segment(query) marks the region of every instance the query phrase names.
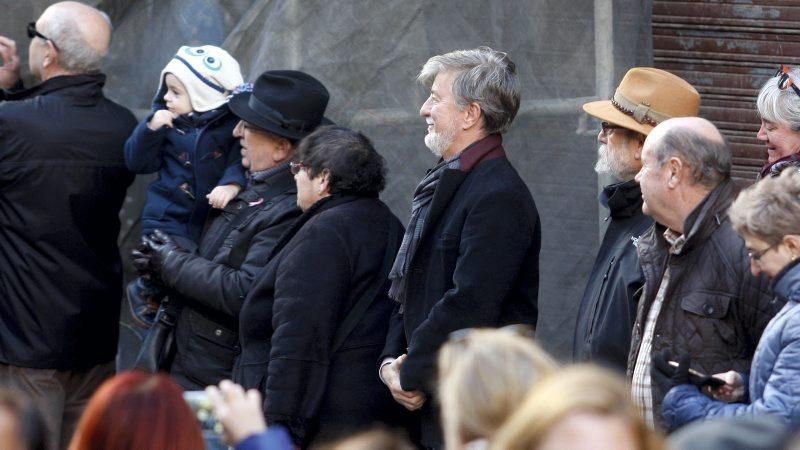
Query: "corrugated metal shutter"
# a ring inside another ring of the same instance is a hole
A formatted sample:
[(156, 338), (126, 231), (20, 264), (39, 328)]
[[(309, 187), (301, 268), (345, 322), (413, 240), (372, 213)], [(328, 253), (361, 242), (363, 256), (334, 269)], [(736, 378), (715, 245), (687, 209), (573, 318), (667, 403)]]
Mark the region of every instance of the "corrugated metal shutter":
[(755, 137), (761, 123), (754, 106), (758, 91), (768, 77), (772, 76), (780, 64), (800, 65), (800, 1), (718, 1), (702, 0), (698, 1), (654, 1), (652, 18), (654, 57), (654, 65), (683, 77), (697, 88), (701, 95), (701, 115), (715, 123), (731, 143), (734, 156), (734, 178), (741, 183), (753, 180), (766, 159), (766, 149)]

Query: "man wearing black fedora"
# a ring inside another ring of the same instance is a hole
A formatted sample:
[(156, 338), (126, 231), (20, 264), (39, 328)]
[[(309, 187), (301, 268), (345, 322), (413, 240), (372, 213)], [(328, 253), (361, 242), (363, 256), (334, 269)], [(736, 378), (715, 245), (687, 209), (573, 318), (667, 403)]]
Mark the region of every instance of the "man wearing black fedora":
[(168, 235), (157, 233), (149, 243), (149, 251), (144, 251), (148, 267), (161, 278), (180, 306), (175, 331), (176, 353), (169, 371), (185, 389), (201, 389), (230, 377), (234, 362), (238, 352), (238, 315), (243, 302), (259, 270), (267, 264), (269, 255), (279, 238), (294, 222), (301, 212), (296, 206), (296, 187), (289, 163), (293, 159), (297, 142), (322, 124), (331, 123), (323, 117), (329, 98), (328, 90), (317, 80), (306, 73), (290, 70), (266, 71), (258, 77), (251, 92), (244, 92), (234, 95), (229, 102), (230, 109), (240, 120), (232, 134), (240, 140), (243, 166), (248, 170), (248, 186), (223, 209), (211, 211), (196, 254), (180, 248)]

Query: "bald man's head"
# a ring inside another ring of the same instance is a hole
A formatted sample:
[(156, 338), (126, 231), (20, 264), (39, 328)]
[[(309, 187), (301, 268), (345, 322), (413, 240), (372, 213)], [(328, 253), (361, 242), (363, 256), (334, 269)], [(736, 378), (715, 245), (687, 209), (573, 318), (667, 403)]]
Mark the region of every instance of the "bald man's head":
[(57, 48), (56, 65), (68, 74), (82, 74), (99, 72), (103, 59), (107, 54), (111, 38), (111, 24), (108, 16), (93, 7), (74, 1), (66, 1), (53, 4), (45, 10), (36, 23), (37, 29), (49, 38)]
[(680, 117), (666, 120), (654, 128), (647, 137), (645, 145), (650, 146), (657, 160), (661, 164), (665, 163), (669, 158), (676, 157), (682, 160), (691, 170), (691, 174), (694, 182), (712, 188), (730, 176), (732, 162), (730, 150), (724, 138), (717, 128), (708, 120), (697, 117)]

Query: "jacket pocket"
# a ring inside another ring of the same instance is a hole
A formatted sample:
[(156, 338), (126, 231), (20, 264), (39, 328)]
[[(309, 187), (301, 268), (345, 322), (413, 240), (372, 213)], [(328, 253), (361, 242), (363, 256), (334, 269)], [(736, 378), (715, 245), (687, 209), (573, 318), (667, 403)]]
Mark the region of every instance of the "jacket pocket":
[(215, 384), (223, 379), (231, 376), (231, 372), (238, 352), (238, 336), (236, 332), (205, 317), (193, 310), (184, 310), (184, 314), (188, 313), (189, 319), (190, 333), (186, 354), (181, 357), (188, 376), (203, 385)]
[(737, 341), (737, 335), (735, 327), (735, 320), (731, 320), (729, 316), (731, 304), (734, 300), (732, 295), (718, 292), (696, 292), (685, 295), (681, 300), (681, 309), (685, 312), (686, 324), (677, 323), (674, 325), (688, 332), (687, 338), (700, 338), (708, 351), (718, 351), (720, 346), (719, 339), (727, 346), (734, 347)]

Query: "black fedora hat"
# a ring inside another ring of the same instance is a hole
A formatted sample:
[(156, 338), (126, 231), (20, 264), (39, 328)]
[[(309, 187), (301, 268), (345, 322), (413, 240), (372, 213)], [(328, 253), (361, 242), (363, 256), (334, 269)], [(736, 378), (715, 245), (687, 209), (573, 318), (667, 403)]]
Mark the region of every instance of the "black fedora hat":
[(254, 83), (252, 92), (245, 92), (235, 95), (229, 102), (230, 110), (241, 119), (259, 128), (292, 140), (299, 140), (314, 131), (318, 126), (333, 123), (323, 116), (329, 99), (329, 92), (322, 83), (312, 76), (300, 71), (290, 70), (273, 70), (262, 73)]

